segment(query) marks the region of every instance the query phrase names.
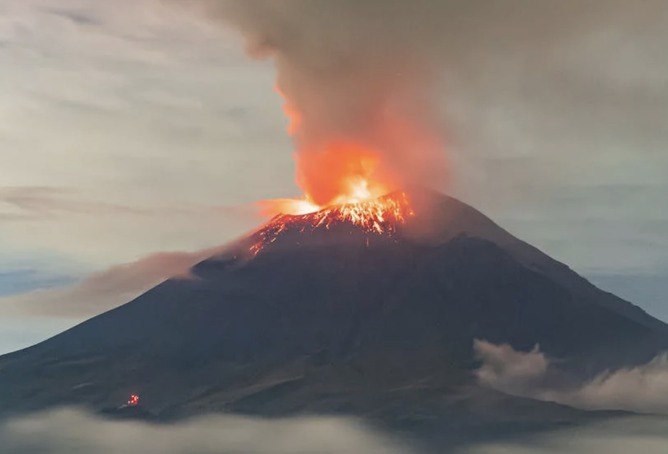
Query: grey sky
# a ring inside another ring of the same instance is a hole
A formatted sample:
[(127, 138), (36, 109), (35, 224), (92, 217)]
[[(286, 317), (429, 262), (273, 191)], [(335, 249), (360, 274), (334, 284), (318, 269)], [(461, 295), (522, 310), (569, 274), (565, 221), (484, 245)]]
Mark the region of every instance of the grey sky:
[[(270, 62), (247, 59), (238, 33), (206, 20), (199, 13), (157, 0), (1, 0), (0, 5), (0, 251), (0, 294), (49, 286), (162, 251), (195, 251), (220, 245), (262, 222), (249, 204), (261, 198), (296, 196), (290, 140), (285, 136), (281, 101), (272, 89), (276, 72)], [(652, 300), (652, 312), (668, 319), (668, 312), (659, 302), (668, 289), (662, 282), (668, 275), (668, 84), (668, 4), (663, 1), (513, 1), (505, 2), (452, 2), (454, 14), (443, 19), (446, 65), (437, 96), (445, 117), (453, 181), (442, 187), (482, 210), (512, 232), (583, 273), (604, 280), (653, 277), (653, 295), (638, 295), (644, 301)], [(35, 340), (61, 328), (55, 325), (35, 334)], [(0, 352), (17, 345), (0, 339)], [(18, 287), (10, 274), (25, 271)], [(16, 318), (13, 327), (28, 322)]]

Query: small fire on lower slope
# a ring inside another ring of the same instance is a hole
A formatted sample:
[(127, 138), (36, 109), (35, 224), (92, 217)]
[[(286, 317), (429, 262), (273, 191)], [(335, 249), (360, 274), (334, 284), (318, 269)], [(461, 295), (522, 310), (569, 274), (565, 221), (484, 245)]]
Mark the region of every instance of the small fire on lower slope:
[(366, 200), (360, 202), (335, 205), (313, 212), (299, 215), (281, 214), (277, 216), (253, 235), (255, 241), (250, 248), (251, 254), (256, 255), (266, 247), (276, 241), (283, 232), (291, 231), (302, 234), (321, 228), (328, 230), (338, 225), (348, 224), (356, 227), (371, 235), (391, 237), (397, 233), (398, 226), (404, 223), (409, 218), (414, 216), (407, 194), (403, 192), (397, 192), (374, 199)]

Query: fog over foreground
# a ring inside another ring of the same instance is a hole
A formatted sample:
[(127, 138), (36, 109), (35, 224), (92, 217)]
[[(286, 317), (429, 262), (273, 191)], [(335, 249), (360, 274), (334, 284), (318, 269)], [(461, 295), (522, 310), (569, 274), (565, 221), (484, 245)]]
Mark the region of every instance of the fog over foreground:
[[(92, 454), (96, 453), (115, 454), (334, 454), (422, 454), (422, 450), (394, 436), (375, 431), (356, 420), (339, 418), (262, 419), (233, 416), (211, 416), (173, 425), (150, 425), (145, 423), (105, 420), (77, 409), (62, 409), (12, 420), (3, 424), (0, 430), (0, 445), (4, 454)], [(547, 454), (568, 452), (574, 454), (625, 454), (632, 452), (647, 454), (664, 454), (668, 439), (668, 421), (644, 417), (617, 419), (606, 423), (545, 433), (531, 437), (518, 438), (496, 443), (472, 444), (453, 450), (454, 454)]]

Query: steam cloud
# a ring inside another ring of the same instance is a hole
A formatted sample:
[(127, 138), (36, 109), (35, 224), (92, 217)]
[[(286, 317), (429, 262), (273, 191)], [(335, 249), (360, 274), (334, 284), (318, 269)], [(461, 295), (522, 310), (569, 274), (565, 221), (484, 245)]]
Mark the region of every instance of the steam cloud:
[(481, 341), (475, 341), (475, 352), (483, 364), (477, 372), (479, 381), (486, 386), (514, 395), (556, 402), (578, 408), (589, 410), (624, 410), (642, 413), (663, 414), (668, 415), (668, 354), (662, 354), (647, 364), (603, 373), (592, 380), (577, 387), (568, 386), (560, 387), (547, 383), (550, 361), (537, 347), (530, 352), (517, 352), (507, 345), (495, 345)]

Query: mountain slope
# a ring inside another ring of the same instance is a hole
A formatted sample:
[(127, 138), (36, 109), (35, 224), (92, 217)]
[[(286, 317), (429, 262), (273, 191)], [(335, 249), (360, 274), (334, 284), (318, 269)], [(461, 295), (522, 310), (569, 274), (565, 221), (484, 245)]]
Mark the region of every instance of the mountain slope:
[[(414, 213), (406, 223), (394, 226), (392, 235), (371, 233), (350, 222), (312, 224), (308, 217), (291, 217), (286, 227), (254, 256), (247, 251), (263, 233), (263, 229), (234, 245), (228, 254), (206, 260), (192, 269), (193, 279), (167, 281), (128, 304), (104, 314), (32, 348), (0, 358), (0, 407), (5, 411), (29, 411), (62, 404), (84, 404), (100, 409), (123, 402), (130, 393), (139, 393), (148, 409), (165, 417), (179, 417), (211, 411), (232, 411), (272, 415), (306, 412), (354, 414), (402, 426), (452, 424), (454, 418), (475, 425), (505, 411), (519, 426), (585, 418), (579, 412), (548, 404), (524, 402), (477, 388), (471, 371), (477, 366), (472, 351), (474, 338), (509, 344), (524, 351), (539, 343), (546, 354), (562, 359), (564, 368), (583, 377), (604, 369), (647, 361), (668, 346), (668, 327), (632, 305), (596, 288), (568, 268), (507, 233), (476, 210), (456, 200), (417, 188), (408, 193)], [(497, 413), (482, 410), (481, 399)]]

